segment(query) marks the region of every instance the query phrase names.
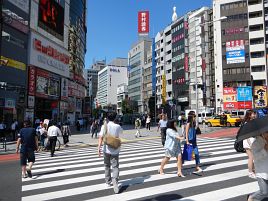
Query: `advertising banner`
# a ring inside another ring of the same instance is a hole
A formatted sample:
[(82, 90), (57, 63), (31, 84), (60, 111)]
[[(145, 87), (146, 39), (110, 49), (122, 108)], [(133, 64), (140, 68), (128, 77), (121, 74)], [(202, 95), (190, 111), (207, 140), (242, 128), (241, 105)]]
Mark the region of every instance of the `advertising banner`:
[(244, 63), (245, 61), (245, 55), (244, 40), (234, 40), (236, 41), (232, 41), (226, 42), (226, 56), (227, 64)]
[(48, 97), (55, 99), (59, 99), (58, 98), (60, 94), (59, 92), (60, 88), (60, 79), (59, 77), (52, 74), (47, 71), (45, 71), (38, 69), (36, 73), (36, 96), (43, 97), (47, 98)]
[(228, 87), (230, 88), (223, 88), (223, 99), (224, 109), (226, 110), (237, 109), (238, 106), (237, 101), (237, 90), (234, 88), (232, 87)]
[(258, 97), (254, 100), (254, 103), (256, 108), (267, 107), (267, 87), (265, 86), (255, 86), (254, 89), (254, 95)]
[(28, 96), (28, 108), (34, 108), (35, 102), (35, 97), (33, 96)]
[(245, 102), (238, 102), (238, 109), (252, 109), (252, 101), (247, 101)]
[(184, 63), (184, 68), (185, 72), (189, 72), (189, 61), (188, 54), (185, 54)]
[(24, 70), (25, 72), (26, 68), (26, 64), (12, 59), (2, 56), (1, 55), (0, 65), (2, 65), (15, 68), (20, 70)]
[(61, 81), (61, 100), (68, 100), (68, 79), (64, 78), (62, 78)]
[(15, 108), (16, 104), (16, 100), (14, 99), (9, 98), (5, 98), (5, 108)]
[(224, 105), (224, 110), (234, 110), (238, 109), (238, 103), (236, 102), (225, 102), (223, 103)]
[(33, 32), (31, 32), (30, 43), (29, 63), (32, 65), (36, 66), (43, 69), (54, 73), (65, 77), (69, 77), (69, 52), (63, 48), (62, 48), (54, 43), (51, 42), (39, 35)]
[(138, 14), (138, 33), (141, 34), (145, 34), (149, 33), (149, 11), (139, 11)]
[(14, 13), (10, 14), (6, 11), (4, 9), (3, 14), (3, 19), (4, 23), (5, 23), (20, 31), (24, 33), (28, 33), (29, 30), (28, 25), (28, 21), (24, 20), (16, 14)]
[(36, 71), (34, 67), (33, 66), (29, 66), (29, 71), (28, 86), (28, 93), (29, 95), (33, 95), (34, 97), (35, 93), (36, 77)]
[(164, 73), (162, 76), (162, 104), (165, 104), (166, 102), (166, 76)]
[(240, 102), (248, 101), (252, 101), (252, 88), (250, 87), (238, 87), (237, 90), (237, 101)]

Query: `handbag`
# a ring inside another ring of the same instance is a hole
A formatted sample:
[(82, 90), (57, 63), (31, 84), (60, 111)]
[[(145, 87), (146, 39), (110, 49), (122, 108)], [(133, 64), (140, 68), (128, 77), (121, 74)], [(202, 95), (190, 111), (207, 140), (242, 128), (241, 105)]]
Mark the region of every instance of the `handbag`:
[(193, 150), (193, 146), (189, 144), (187, 145), (185, 142), (184, 147), (182, 157), (183, 162), (185, 160), (190, 161), (194, 158), (191, 156), (193, 156), (192, 154)]
[(237, 141), (237, 138), (234, 143), (234, 148), (237, 152), (241, 153), (245, 153), (246, 151), (243, 147), (243, 141)]
[(107, 133), (104, 137), (103, 139), (104, 143), (114, 149), (116, 149), (120, 147), (121, 145), (121, 139), (116, 137), (112, 135)]

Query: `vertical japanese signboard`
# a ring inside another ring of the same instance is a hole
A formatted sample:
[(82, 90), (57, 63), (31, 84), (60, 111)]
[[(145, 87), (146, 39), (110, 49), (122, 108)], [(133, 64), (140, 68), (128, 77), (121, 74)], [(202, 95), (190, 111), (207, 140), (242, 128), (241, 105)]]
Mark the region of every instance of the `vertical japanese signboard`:
[(229, 88), (224, 88), (223, 91), (223, 98), (224, 110), (232, 110), (237, 109), (237, 93), (236, 89), (232, 87), (227, 87)]
[(267, 106), (267, 87), (265, 86), (255, 86), (254, 89), (254, 94), (257, 98), (256, 97), (254, 103), (256, 108), (268, 107)]
[(36, 77), (36, 71), (34, 67), (33, 66), (29, 66), (29, 71), (28, 86), (28, 93), (29, 95), (33, 95), (34, 97), (35, 93), (35, 88), (36, 82), (35, 84), (36, 80), (35, 81)]
[(238, 105), (238, 109), (252, 109), (252, 89), (249, 85), (248, 87), (238, 87), (237, 90), (237, 97)]
[(233, 40), (235, 41), (230, 41), (226, 42), (226, 58), (227, 64), (228, 64), (245, 63), (245, 55), (244, 40)]
[(149, 32), (149, 11), (139, 11), (138, 14), (138, 33), (141, 34), (148, 34)]
[(165, 104), (166, 102), (166, 76), (164, 73), (162, 76), (162, 104)]

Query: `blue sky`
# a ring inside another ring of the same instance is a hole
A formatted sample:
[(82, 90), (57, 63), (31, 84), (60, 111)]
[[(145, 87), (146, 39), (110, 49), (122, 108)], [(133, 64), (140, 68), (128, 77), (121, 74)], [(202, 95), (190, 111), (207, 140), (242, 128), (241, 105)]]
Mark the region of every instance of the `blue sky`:
[(177, 6), (177, 13), (179, 17), (189, 11), (204, 6), (212, 7), (212, 0), (88, 0), (87, 3), (87, 49), (85, 66), (87, 68), (92, 65), (93, 59), (98, 60), (106, 59), (109, 63), (114, 57), (127, 57), (128, 50), (130, 49), (132, 44), (136, 42), (138, 38), (137, 27), (137, 19), (138, 11), (143, 10), (149, 10), (150, 14), (150, 37), (154, 36), (161, 30), (171, 23), (171, 19), (173, 11), (173, 6)]

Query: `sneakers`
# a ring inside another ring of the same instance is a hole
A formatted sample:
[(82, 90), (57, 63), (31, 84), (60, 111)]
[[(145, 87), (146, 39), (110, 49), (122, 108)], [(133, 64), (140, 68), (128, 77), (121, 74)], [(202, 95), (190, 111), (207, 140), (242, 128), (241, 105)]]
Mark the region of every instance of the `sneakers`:
[(117, 194), (118, 194), (120, 189), (119, 190), (118, 182), (116, 180), (113, 180), (112, 184), (113, 182), (114, 193)]
[(32, 175), (31, 170), (27, 170), (27, 174), (29, 178), (32, 178)]
[(112, 183), (106, 183), (106, 187), (109, 188), (113, 186)]
[(248, 177), (253, 178), (251, 179), (256, 179), (256, 176), (254, 172), (249, 172), (248, 175)]
[(194, 171), (193, 174), (200, 174), (204, 171), (200, 168), (197, 169), (199, 170)]

